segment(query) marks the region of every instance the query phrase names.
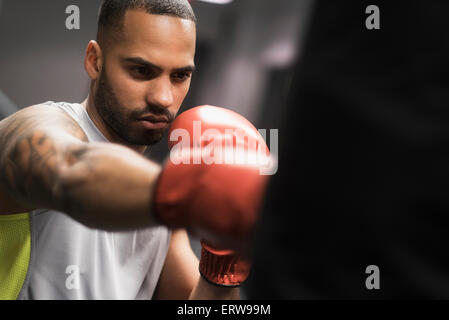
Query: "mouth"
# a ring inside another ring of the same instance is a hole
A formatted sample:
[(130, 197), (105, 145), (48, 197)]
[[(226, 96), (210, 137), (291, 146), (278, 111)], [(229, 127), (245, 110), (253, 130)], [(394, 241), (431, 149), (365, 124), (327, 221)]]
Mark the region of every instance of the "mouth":
[(151, 116), (146, 116), (139, 119), (138, 121), (144, 128), (152, 130), (163, 129), (167, 128), (169, 126), (169, 122), (168, 118), (164, 117), (157, 117), (153, 115), (149, 115)]
[(140, 118), (141, 121), (146, 121), (156, 123), (160, 123), (164, 122), (168, 123), (169, 121), (169, 119), (168, 118), (163, 116), (159, 117), (158, 117), (154, 115), (150, 115)]

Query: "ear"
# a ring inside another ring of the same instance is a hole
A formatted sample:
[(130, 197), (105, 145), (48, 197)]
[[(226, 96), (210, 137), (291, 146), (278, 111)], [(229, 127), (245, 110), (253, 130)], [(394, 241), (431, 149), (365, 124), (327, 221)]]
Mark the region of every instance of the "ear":
[(88, 44), (85, 57), (84, 64), (85, 69), (89, 76), (94, 82), (99, 76), (101, 71), (103, 60), (102, 50), (99, 45), (96, 41), (92, 40)]

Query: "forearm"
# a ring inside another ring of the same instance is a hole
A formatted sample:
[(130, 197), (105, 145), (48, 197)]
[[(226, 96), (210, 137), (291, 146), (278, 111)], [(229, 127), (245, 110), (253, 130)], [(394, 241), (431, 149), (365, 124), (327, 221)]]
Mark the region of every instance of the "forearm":
[(56, 202), (60, 210), (68, 213), (74, 218), (88, 226), (113, 231), (147, 227), (155, 224), (156, 222), (152, 214), (152, 207), (154, 188), (161, 169), (160, 166), (146, 159), (132, 150), (122, 146), (105, 143), (91, 144), (73, 164), (65, 163), (60, 171), (58, 185), (55, 192)]
[(200, 277), (197, 284), (192, 291), (190, 295), (189, 300), (240, 300), (240, 292), (239, 288), (232, 288), (222, 287), (216, 286), (211, 284), (201, 277)]
[(159, 166), (147, 160), (140, 155), (125, 147), (104, 143), (87, 143), (76, 141), (63, 147), (58, 142), (58, 138), (49, 136), (42, 132), (36, 131), (31, 134), (24, 136), (3, 155), (1, 164), (0, 183), (5, 186), (13, 197), (19, 201), (31, 207), (55, 209), (66, 213), (87, 226), (108, 230), (123, 230), (148, 226), (154, 223), (151, 214), (152, 191), (160, 170)]

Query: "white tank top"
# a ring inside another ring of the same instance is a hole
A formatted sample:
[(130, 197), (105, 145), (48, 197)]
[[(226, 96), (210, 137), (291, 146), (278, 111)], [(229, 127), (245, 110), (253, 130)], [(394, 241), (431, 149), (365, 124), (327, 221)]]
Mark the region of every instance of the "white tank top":
[[(30, 212), (31, 255), (27, 274), (18, 299), (113, 299), (151, 299), (160, 276), (168, 250), (171, 235), (171, 231), (165, 227), (159, 226), (131, 232), (107, 232), (88, 228), (63, 213), (51, 210), (40, 209)], [(82, 105), (76, 104), (47, 102), (46, 105), (55, 105), (67, 112), (82, 128), (90, 141), (108, 141), (97, 128)]]

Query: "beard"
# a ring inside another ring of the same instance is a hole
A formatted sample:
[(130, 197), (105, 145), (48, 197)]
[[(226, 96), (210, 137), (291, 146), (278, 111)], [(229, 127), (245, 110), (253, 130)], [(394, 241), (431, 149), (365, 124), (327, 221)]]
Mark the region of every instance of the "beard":
[(118, 100), (112, 88), (109, 83), (104, 66), (100, 73), (98, 82), (98, 86), (94, 94), (94, 101), (96, 109), (98, 113), (109, 128), (118, 136), (129, 144), (145, 146), (155, 144), (161, 140), (166, 129), (152, 130), (137, 130), (131, 125), (138, 119), (145, 115), (152, 114), (158, 116), (165, 116), (172, 124), (174, 117), (167, 109), (154, 105), (148, 105), (143, 108), (129, 108), (121, 104)]

